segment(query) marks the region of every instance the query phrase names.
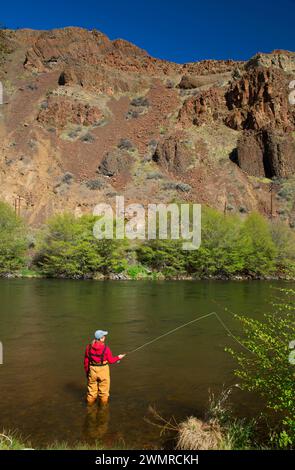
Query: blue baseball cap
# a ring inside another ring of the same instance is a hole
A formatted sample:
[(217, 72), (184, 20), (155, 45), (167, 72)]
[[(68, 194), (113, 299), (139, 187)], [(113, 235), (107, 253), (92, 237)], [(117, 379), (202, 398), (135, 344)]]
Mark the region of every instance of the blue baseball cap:
[(96, 337), (94, 338), (98, 340), (101, 339), (104, 335), (105, 337), (108, 333), (107, 331), (99, 330), (97, 330), (94, 335)]

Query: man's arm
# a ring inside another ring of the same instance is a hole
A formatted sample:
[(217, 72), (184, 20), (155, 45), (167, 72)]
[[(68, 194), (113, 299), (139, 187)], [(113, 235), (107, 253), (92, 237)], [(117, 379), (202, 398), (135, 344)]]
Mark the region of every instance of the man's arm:
[(113, 355), (109, 347), (107, 347), (105, 353), (105, 359), (108, 363), (113, 364), (119, 361), (122, 358), (119, 356), (113, 356)]

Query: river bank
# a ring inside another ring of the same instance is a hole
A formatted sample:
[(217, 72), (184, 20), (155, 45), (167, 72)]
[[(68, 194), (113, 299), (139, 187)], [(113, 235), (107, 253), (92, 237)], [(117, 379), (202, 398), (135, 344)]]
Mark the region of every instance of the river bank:
[(160, 272), (152, 272), (150, 271), (145, 273), (141, 272), (131, 274), (127, 272), (117, 273), (109, 273), (105, 275), (101, 273), (97, 273), (92, 276), (85, 276), (81, 277), (77, 276), (64, 276), (60, 275), (54, 276), (48, 276), (37, 271), (26, 270), (25, 272), (3, 273), (0, 275), (0, 279), (45, 279), (68, 280), (80, 280), (109, 281), (190, 281), (239, 281), (243, 282), (248, 281), (288, 281), (292, 282), (295, 281), (295, 276), (285, 274), (281, 274), (269, 276), (241, 275), (225, 276), (227, 275), (195, 276), (186, 276), (182, 275), (176, 276), (166, 276)]

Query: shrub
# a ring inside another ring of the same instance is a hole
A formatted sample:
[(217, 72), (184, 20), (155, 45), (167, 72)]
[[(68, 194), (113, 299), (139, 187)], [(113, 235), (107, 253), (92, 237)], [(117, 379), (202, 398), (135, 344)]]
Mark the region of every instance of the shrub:
[(177, 439), (176, 448), (182, 450), (245, 450), (255, 448), (254, 437), (256, 422), (253, 420), (248, 421), (234, 417), (230, 406), (227, 401), (232, 389), (222, 391), (220, 397), (216, 400), (214, 395), (210, 394), (209, 407), (204, 420), (192, 416), (179, 424), (173, 418), (169, 421), (167, 421), (154, 411), (152, 410), (157, 421), (156, 425), (163, 428), (163, 431), (168, 430), (177, 432)]
[(162, 187), (165, 190), (179, 190), (183, 192), (188, 192), (192, 189), (190, 185), (181, 182), (177, 182), (169, 181), (165, 183), (164, 183)]
[(273, 242), (276, 248), (276, 261), (277, 269), (281, 272), (288, 274), (293, 275), (295, 274), (295, 233), (284, 223), (280, 221), (276, 221), (271, 224), (271, 233)]
[(103, 188), (105, 184), (103, 181), (99, 180), (95, 179), (97, 180), (89, 180), (85, 183), (88, 189), (93, 190), (98, 190)]
[(62, 183), (70, 184), (73, 181), (74, 177), (72, 173), (68, 172), (66, 172), (63, 176), (61, 180)]
[(246, 390), (258, 393), (262, 398), (269, 409), (277, 413), (280, 424), (279, 430), (272, 435), (272, 441), (279, 447), (295, 447), (295, 413), (294, 390), (294, 365), (288, 360), (290, 352), (289, 343), (295, 339), (295, 329), (294, 310), (295, 290), (282, 290), (286, 295), (285, 303), (275, 304), (276, 310), (273, 314), (266, 314), (263, 322), (252, 319), (248, 317), (236, 316), (242, 324), (245, 338), (241, 340), (249, 352), (238, 352), (231, 349), (228, 350), (237, 361), (239, 366), (235, 373), (241, 380), (241, 386)]
[(54, 217), (48, 222), (40, 239), (35, 262), (42, 270), (47, 275), (52, 277), (91, 278), (97, 272), (101, 272), (104, 274), (114, 271), (119, 271), (125, 269), (124, 257), (119, 248), (118, 242), (111, 240), (97, 240), (93, 235), (93, 227), (97, 218), (93, 216), (86, 215), (76, 219), (73, 215), (63, 214)]
[(81, 141), (87, 143), (91, 143), (95, 141), (95, 139), (93, 135), (89, 133), (86, 134), (80, 138)]
[(176, 189), (181, 191), (183, 192), (187, 192), (191, 191), (192, 187), (188, 184), (182, 182), (178, 182), (180, 183), (177, 183), (177, 187)]
[[(203, 207), (202, 212), (202, 241), (199, 249), (186, 252), (182, 248), (182, 240), (151, 240), (144, 244), (138, 251), (139, 261), (153, 269), (168, 270), (174, 273), (184, 273), (200, 277), (217, 276), (224, 276), (229, 277), (234, 275), (267, 276), (275, 272), (278, 251), (273, 241), (269, 223), (259, 214), (252, 213), (243, 221), (236, 215), (224, 215), (216, 210)], [(286, 267), (290, 260), (285, 260)]]
[(266, 219), (258, 213), (251, 213), (244, 222), (241, 232), (241, 248), (245, 263), (245, 272), (250, 274), (254, 273), (263, 276), (271, 274), (275, 269), (275, 262), (277, 254), (277, 251), (271, 236), (270, 226)]
[(242, 221), (236, 216), (224, 216), (216, 210), (205, 208), (202, 212), (202, 242), (199, 250), (189, 252), (188, 257), (188, 268), (189, 272), (198, 274), (199, 276), (222, 275), (228, 276), (239, 273), (243, 273), (245, 266), (245, 260), (242, 251), (240, 236)]
[(129, 110), (126, 114), (126, 118), (127, 120), (132, 119), (136, 119), (142, 114), (139, 111), (135, 110)]
[(121, 150), (134, 151), (135, 149), (134, 145), (133, 144), (130, 140), (126, 139), (121, 139), (118, 145), (118, 148)]
[(177, 444), (176, 448), (180, 450), (216, 450), (219, 448), (222, 441), (222, 435), (220, 425), (216, 422), (211, 422), (207, 423), (200, 420), (194, 417), (189, 417), (185, 422), (180, 423), (179, 427)]
[(138, 259), (142, 264), (150, 267), (151, 269), (162, 272), (167, 277), (172, 277), (184, 275), (186, 274), (186, 252), (182, 251), (181, 240), (161, 240), (157, 239), (155, 240), (149, 240), (138, 247), (137, 252)]
[(25, 255), (27, 248), (26, 228), (24, 223), (21, 218), (17, 216), (9, 205), (3, 202), (0, 202), (0, 274), (11, 273), (18, 271), (21, 268), (25, 266)]
[(132, 265), (127, 268), (127, 273), (130, 278), (135, 280), (136, 279), (145, 279), (149, 277), (151, 273), (149, 271), (147, 268), (141, 265)]
[(151, 172), (146, 175), (147, 180), (148, 179), (153, 180), (163, 179), (163, 174), (158, 172)]
[(149, 105), (149, 100), (147, 98), (143, 97), (138, 97), (133, 99), (130, 104), (133, 106), (138, 107), (148, 107)]

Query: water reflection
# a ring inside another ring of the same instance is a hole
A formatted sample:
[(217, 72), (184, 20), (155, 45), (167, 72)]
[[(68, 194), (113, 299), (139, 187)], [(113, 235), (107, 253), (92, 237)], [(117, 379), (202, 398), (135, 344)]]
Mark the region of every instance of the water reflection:
[(92, 405), (87, 405), (86, 410), (85, 422), (84, 424), (83, 435), (86, 441), (91, 442), (101, 441), (108, 431), (110, 418), (110, 408), (109, 404), (102, 405), (96, 403)]

